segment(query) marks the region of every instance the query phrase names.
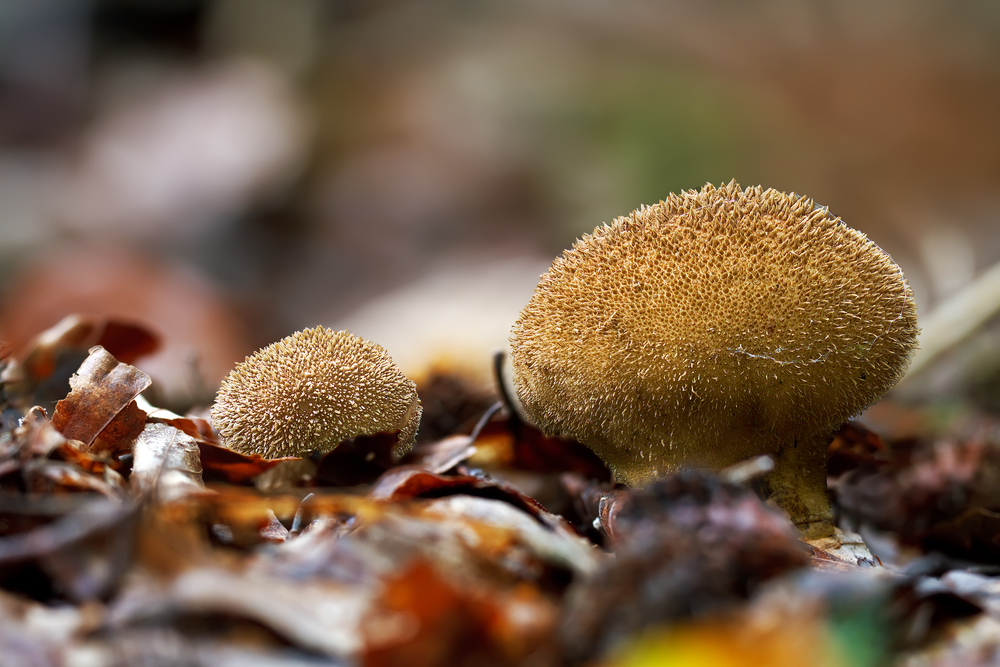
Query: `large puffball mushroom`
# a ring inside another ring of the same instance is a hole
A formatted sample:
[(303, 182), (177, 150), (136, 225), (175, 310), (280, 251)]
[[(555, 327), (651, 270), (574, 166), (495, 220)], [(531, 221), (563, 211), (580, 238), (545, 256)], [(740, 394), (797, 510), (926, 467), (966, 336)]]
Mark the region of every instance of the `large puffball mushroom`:
[(743, 190), (734, 182), (718, 188), (708, 185), (641, 208), (583, 237), (552, 264), (511, 330), (512, 379), (526, 415), (548, 433), (574, 437), (594, 450), (614, 471), (617, 479), (636, 486), (681, 468), (719, 468), (766, 452), (776, 463), (768, 481), (774, 498), (810, 538), (833, 533), (826, 491), (826, 448), (837, 426), (881, 398), (902, 376), (917, 338), (915, 303), (899, 267), (873, 242), (807, 198), (755, 187)]
[(400, 457), (412, 446), (421, 415), (421, 406), (414, 383), (405, 377), (382, 347), (346, 332), (317, 327), (298, 332), (260, 350), (238, 365), (222, 383), (211, 413), (212, 422), (228, 447), (245, 454), (259, 454), (267, 458), (304, 455), (314, 450), (323, 452), (333, 450), (340, 442), (362, 435), (399, 431), (395, 454)]

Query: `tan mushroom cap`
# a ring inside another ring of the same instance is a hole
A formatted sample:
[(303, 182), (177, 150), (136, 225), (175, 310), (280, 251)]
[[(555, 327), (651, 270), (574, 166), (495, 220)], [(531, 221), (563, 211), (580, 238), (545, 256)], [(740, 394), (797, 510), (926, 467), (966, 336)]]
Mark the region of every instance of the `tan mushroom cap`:
[(915, 302), (898, 266), (873, 242), (806, 198), (758, 188), (742, 189), (734, 182), (718, 188), (708, 185), (641, 208), (581, 238), (550, 266), (511, 332), (512, 362), (516, 391), (527, 415), (548, 433), (572, 436), (590, 447), (614, 469), (619, 480), (637, 484), (686, 467), (720, 467), (828, 433), (882, 397), (902, 376), (917, 337)]
[(313, 450), (328, 452), (345, 440), (362, 435), (399, 431), (396, 455), (402, 455), (412, 446), (421, 415), (421, 406), (414, 383), (405, 377), (382, 347), (346, 332), (317, 327), (298, 332), (260, 350), (238, 365), (223, 382), (212, 410), (212, 422), (229, 448), (248, 454), (259, 454), (267, 458), (303, 455)]

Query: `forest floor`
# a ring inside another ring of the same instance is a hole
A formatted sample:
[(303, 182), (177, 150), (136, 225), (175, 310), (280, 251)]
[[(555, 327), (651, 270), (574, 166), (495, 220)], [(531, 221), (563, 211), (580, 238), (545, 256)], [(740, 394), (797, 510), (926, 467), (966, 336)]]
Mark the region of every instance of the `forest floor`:
[[(4, 358), (0, 465), (0, 663), (6, 665), (713, 665), (986, 665), (1000, 662), (1000, 430), (987, 415), (968, 415), (931, 435), (884, 440), (859, 424), (847, 423), (828, 448), (829, 490), (845, 539), (860, 533), (874, 556), (802, 543), (787, 517), (724, 475), (693, 471), (673, 475), (638, 490), (615, 485), (601, 461), (577, 442), (547, 437), (505, 410), (487, 412), (495, 397), (474, 393), (457, 377), (442, 375), (420, 388), (425, 413), (420, 440), (403, 461), (393, 459), (394, 433), (358, 437), (321, 456), (271, 460), (239, 454), (223, 447), (204, 414), (183, 416), (157, 409), (141, 396), (151, 379), (131, 364), (153, 346), (145, 331), (113, 322), (82, 319), (45, 338), (23, 359)], [(886, 414), (899, 421), (925, 416), (917, 409), (891, 405)]]

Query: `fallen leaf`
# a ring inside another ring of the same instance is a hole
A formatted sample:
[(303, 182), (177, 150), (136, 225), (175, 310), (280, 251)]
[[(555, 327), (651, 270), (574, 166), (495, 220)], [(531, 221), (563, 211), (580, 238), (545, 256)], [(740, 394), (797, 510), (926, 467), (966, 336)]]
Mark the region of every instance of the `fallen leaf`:
[(90, 349), (90, 354), (70, 380), (71, 392), (66, 398), (58, 402), (52, 418), (54, 426), (68, 438), (78, 440), (88, 445), (145, 389), (152, 383), (149, 376), (132, 366), (120, 363), (102, 347), (96, 346)]
[[(455, 495), (425, 502), (421, 512), (444, 517), (455, 517), (490, 531), (494, 540), (503, 535), (525, 550), (538, 560), (577, 575), (589, 575), (596, 571), (601, 561), (601, 555), (588, 541), (581, 537), (562, 519), (543, 510), (536, 514), (530, 514), (506, 502), (496, 500), (465, 495)], [(517, 558), (508, 554), (508, 566), (516, 567)]]
[(87, 357), (90, 348), (100, 345), (122, 363), (130, 364), (143, 356), (154, 353), (160, 346), (159, 338), (142, 325), (117, 319), (78, 314), (67, 316), (35, 338), (19, 363), (12, 364), (0, 377), (8, 387), (8, 392), (17, 399), (18, 404), (24, 406), (39, 404), (48, 409), (67, 394), (71, 375)]
[(43, 459), (36, 459), (26, 463), (22, 468), (21, 472), (27, 492), (34, 494), (46, 494), (71, 492), (78, 493), (83, 492), (98, 493), (110, 499), (119, 500), (123, 498), (124, 485), (120, 477), (112, 470), (108, 469), (109, 476), (91, 474), (73, 463)]
[(88, 450), (96, 454), (103, 454), (111, 458), (115, 458), (132, 452), (133, 443), (142, 431), (146, 423), (146, 413), (132, 400), (98, 433)]
[(173, 416), (174, 417), (162, 417), (157, 415), (166, 411), (154, 410), (152, 414), (147, 412), (147, 422), (167, 424), (180, 430), (200, 442), (222, 448), (220, 439), (207, 420), (202, 418)]
[(865, 466), (878, 466), (884, 464), (889, 456), (888, 449), (879, 436), (859, 423), (848, 421), (834, 434), (834, 438), (827, 450), (827, 477), (836, 478), (849, 471)]
[(68, 646), (80, 642), (89, 634), (99, 629), (103, 621), (103, 609), (99, 604), (91, 603), (78, 606), (61, 605), (57, 606), (47, 605), (0, 590), (0, 644), (3, 648), (3, 661), (10, 665), (49, 665), (60, 664)]
[[(268, 470), (280, 464), (283, 459), (265, 459), (259, 455), (245, 455), (224, 447), (219, 446), (206, 442), (198, 441), (201, 462), (203, 467), (203, 478), (206, 482), (217, 481), (224, 481), (230, 484), (249, 484), (257, 477)], [(191, 433), (185, 429), (185, 434), (191, 437)]]
[(965, 440), (947, 439), (909, 444), (898, 453), (892, 447), (884, 464), (863, 466), (844, 475), (834, 485), (836, 506), (855, 523), (891, 533), (904, 544), (980, 562), (1000, 563), (1000, 542), (997, 538), (997, 530), (1000, 525), (1000, 497), (996, 494), (1000, 484), (1000, 446), (981, 438)]
[(11, 574), (22, 578), (26, 565), (40, 567), (51, 579), (52, 591), (33, 591), (43, 597), (49, 594), (63, 595), (73, 600), (91, 600), (109, 594), (127, 570), (132, 551), (133, 537), (138, 510), (136, 505), (99, 498), (82, 503), (74, 503), (73, 508), (52, 522), (22, 533), (0, 537), (0, 581), (6, 588), (18, 590), (17, 584), (32, 582), (30, 577), (19, 582), (10, 580)]
[[(252, 351), (239, 317), (215, 284), (182, 259), (156, 255), (122, 243), (118, 236), (92, 242), (86, 240), (40, 248), (10, 278), (5, 300), (0, 305), (0, 335), (18, 349), (38, 331), (71, 313), (83, 312), (112, 317), (122, 313), (154, 329), (161, 336), (162, 347), (133, 364), (154, 378), (157, 400), (183, 406), (210, 399), (216, 387), (236, 362)], [(53, 400), (66, 396), (66, 378), (83, 360), (79, 356), (74, 363), (68, 363), (62, 381), (62, 392), (54, 395)]]
[(498, 467), (542, 473), (554, 473), (577, 472), (585, 477), (608, 482), (611, 478), (610, 470), (592, 450), (572, 439), (545, 436), (540, 430), (518, 419), (505, 418), (499, 421), (492, 421), (483, 428), (475, 442), (477, 452), (469, 459), (469, 465), (488, 468)]
[(743, 603), (763, 581), (808, 565), (807, 554), (787, 516), (767, 506), (748, 489), (731, 484), (714, 475), (694, 470), (665, 477), (642, 488), (613, 492), (601, 516), (612, 539), (614, 559), (603, 563), (591, 576), (575, 581), (567, 595), (561, 627), (562, 641), (568, 656), (575, 660), (607, 652), (625, 636), (638, 635), (652, 626), (731, 611)]
[(462, 462), (467, 460), (476, 452), (476, 448), (471, 437), (466, 435), (453, 435), (428, 443), (418, 443), (410, 453), (401, 461), (405, 465), (411, 465), (434, 473), (441, 474), (449, 471)]
[(439, 475), (423, 469), (410, 466), (399, 466), (385, 473), (373, 486), (368, 494), (371, 499), (397, 502), (417, 498), (430, 498), (456, 494), (465, 494), (503, 500), (531, 514), (537, 514), (546, 510), (543, 506), (511, 485), (482, 477), (462, 474), (454, 475)]
[(397, 444), (397, 432), (360, 436), (342, 442), (320, 458), (313, 483), (318, 486), (354, 486), (372, 483), (398, 462), (393, 452)]
[(199, 446), (196, 440), (175, 427), (163, 424), (148, 424), (135, 442), (133, 465), (130, 480), (133, 490), (138, 494), (154, 494), (162, 502), (176, 501), (194, 493), (201, 493), (207, 491), (202, 480), (202, 469)]
[(110, 610), (109, 624), (114, 631), (133, 626), (176, 619), (214, 617), (246, 619), (267, 628), (293, 645), (310, 652), (345, 659), (354, 657), (361, 648), (360, 622), (370, 608), (371, 592), (363, 588), (324, 580), (298, 580), (292, 577), (272, 576), (256, 571), (242, 571), (228, 567), (203, 566), (188, 569), (164, 584), (138, 582), (123, 591)]
[(415, 450), (419, 450), (425, 443), (434, 442), (458, 433), (467, 432), (496, 399), (492, 392), (485, 392), (478, 383), (456, 369), (438, 367), (431, 369), (424, 377), (417, 379), (417, 387), (421, 400), (423, 410)]
[(508, 591), (459, 587), (445, 577), (425, 559), (415, 559), (404, 570), (385, 580), (381, 594), (361, 626), (366, 641), (361, 663), (367, 667), (432, 667), (440, 665), (494, 666), (521, 665), (526, 659), (543, 660), (545, 649), (551, 647), (551, 635), (556, 619), (554, 606), (531, 588), (523, 587)]

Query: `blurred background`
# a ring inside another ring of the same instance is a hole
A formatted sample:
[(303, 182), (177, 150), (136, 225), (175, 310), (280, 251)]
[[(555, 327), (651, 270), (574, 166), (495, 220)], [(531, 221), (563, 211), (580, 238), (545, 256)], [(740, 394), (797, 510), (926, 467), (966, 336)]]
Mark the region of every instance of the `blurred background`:
[[(464, 0), (4, 0), (0, 5), (0, 335), (15, 351), (70, 312), (88, 312), (143, 323), (163, 336), (163, 351), (139, 364), (152, 375), (162, 403), (179, 408), (208, 402), (231, 365), (262, 345), (315, 323), (352, 330), (385, 345), (411, 376), (446, 358), (487, 375), (489, 350), (504, 343), (510, 326), (552, 257), (595, 226), (676, 191), (731, 181), (807, 194), (874, 240), (901, 264), (917, 298), (922, 322), (1000, 260), (1000, 4), (992, 0), (704, 0)], [(1000, 410), (1000, 335), (988, 312), (974, 334), (909, 383), (912, 398), (947, 395)]]

